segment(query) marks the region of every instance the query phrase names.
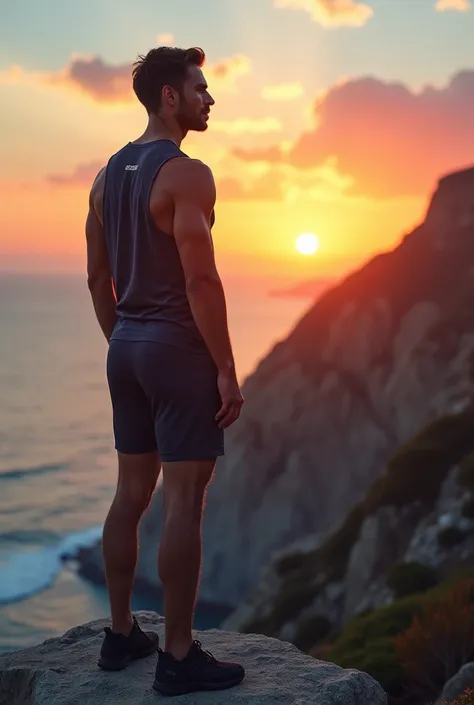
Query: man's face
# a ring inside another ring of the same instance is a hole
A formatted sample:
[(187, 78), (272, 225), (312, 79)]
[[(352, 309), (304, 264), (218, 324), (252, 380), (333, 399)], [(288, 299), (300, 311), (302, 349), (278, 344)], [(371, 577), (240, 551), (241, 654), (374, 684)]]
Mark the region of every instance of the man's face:
[(188, 75), (184, 84), (177, 111), (176, 117), (181, 127), (185, 130), (204, 131), (207, 129), (210, 109), (215, 102), (209, 93), (206, 81), (200, 68), (192, 64), (188, 69)]

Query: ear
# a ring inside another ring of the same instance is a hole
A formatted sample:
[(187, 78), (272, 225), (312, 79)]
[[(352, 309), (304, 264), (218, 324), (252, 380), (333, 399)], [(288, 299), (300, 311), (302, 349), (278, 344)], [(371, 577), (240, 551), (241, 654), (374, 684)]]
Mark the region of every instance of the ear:
[(162, 92), (162, 96), (163, 100), (171, 106), (175, 106), (177, 99), (177, 93), (175, 89), (169, 85), (164, 85)]

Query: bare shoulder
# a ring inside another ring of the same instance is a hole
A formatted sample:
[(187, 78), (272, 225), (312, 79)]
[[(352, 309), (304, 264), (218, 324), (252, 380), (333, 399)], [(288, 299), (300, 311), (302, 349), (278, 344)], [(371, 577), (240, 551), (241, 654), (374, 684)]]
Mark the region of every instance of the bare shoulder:
[(215, 190), (215, 184), (212, 171), (209, 166), (200, 160), (189, 158), (177, 158), (170, 161), (169, 166), (168, 174), (173, 191), (178, 192), (187, 191), (191, 185), (193, 190), (205, 192), (210, 190), (211, 192)]
[(100, 169), (93, 182), (90, 192), (89, 200), (90, 206), (94, 209), (98, 216), (102, 219), (103, 201), (106, 171), (106, 165)]
[(91, 193), (91, 196), (95, 196), (99, 194), (103, 195), (104, 190), (106, 170), (106, 166), (103, 166), (99, 171), (93, 181), (90, 193)]

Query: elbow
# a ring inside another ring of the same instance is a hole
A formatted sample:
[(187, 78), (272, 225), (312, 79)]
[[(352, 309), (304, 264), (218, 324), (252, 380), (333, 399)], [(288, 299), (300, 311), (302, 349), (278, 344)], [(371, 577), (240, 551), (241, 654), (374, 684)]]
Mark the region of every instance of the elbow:
[(87, 278), (87, 282), (88, 288), (91, 294), (93, 294), (106, 288), (111, 288), (111, 279), (110, 272), (102, 270), (98, 270), (94, 271), (89, 271)]
[(201, 291), (204, 289), (221, 288), (221, 281), (217, 272), (208, 272), (206, 273), (193, 274), (186, 277), (186, 288), (189, 293), (193, 294)]

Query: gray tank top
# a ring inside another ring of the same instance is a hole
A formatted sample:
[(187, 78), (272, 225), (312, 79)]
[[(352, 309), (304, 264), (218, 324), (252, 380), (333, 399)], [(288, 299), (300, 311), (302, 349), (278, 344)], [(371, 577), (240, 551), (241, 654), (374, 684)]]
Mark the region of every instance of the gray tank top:
[(103, 222), (110, 263), (117, 299), (117, 322), (111, 339), (151, 341), (175, 345), (198, 352), (207, 352), (207, 347), (195, 323), (186, 293), (185, 277), (174, 237), (157, 228), (152, 218), (149, 205), (152, 186), (161, 167), (170, 159), (177, 157), (187, 157), (173, 141), (164, 139), (142, 144), (129, 143), (110, 158), (106, 171), (103, 204)]

